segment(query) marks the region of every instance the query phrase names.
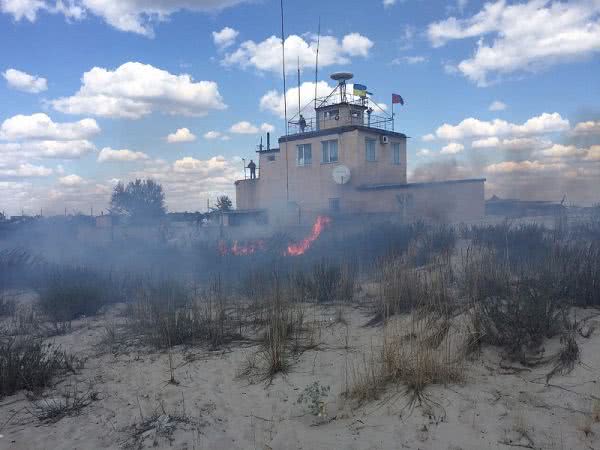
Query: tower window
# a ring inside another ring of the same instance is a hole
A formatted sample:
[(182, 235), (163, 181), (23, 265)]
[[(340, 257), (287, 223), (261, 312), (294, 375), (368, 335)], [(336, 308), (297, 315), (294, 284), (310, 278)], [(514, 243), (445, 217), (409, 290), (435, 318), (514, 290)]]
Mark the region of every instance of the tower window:
[(401, 163), (401, 150), (400, 143), (393, 143), (392, 146), (392, 163), (395, 165), (400, 165)]
[(329, 140), (327, 141), (322, 141), (322, 162), (327, 163), (338, 162), (338, 140)]
[(311, 165), (312, 161), (312, 151), (311, 144), (301, 144), (297, 146), (297, 166), (306, 166)]
[(371, 138), (366, 138), (366, 154), (365, 152), (366, 157), (366, 161), (376, 161), (376, 140)]
[(330, 198), (329, 201), (329, 207), (330, 211), (335, 212), (341, 211), (340, 210), (340, 199), (338, 198)]

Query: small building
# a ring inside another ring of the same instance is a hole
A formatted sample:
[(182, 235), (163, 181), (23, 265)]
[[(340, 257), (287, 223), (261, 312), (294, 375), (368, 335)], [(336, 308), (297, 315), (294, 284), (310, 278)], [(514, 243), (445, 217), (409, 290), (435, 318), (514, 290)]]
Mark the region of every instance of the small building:
[(236, 198), (238, 211), (265, 211), (270, 222), (283, 224), (311, 222), (319, 214), (337, 215), (366, 213), (386, 215), (407, 221), (421, 218), (454, 221), (480, 220), (485, 214), (484, 191), (485, 179), (452, 180), (428, 183), (407, 183), (407, 135), (394, 130), (393, 116), (383, 113), (376, 114), (366, 95), (346, 92), (346, 81), (353, 77), (348, 73), (336, 73), (331, 77), (340, 83), (328, 97), (315, 102), (314, 117), (306, 118), (301, 114), (289, 121), (289, 133), (279, 139), (279, 148), (271, 148), (267, 138), (267, 147), (258, 149), (258, 178), (236, 181)]

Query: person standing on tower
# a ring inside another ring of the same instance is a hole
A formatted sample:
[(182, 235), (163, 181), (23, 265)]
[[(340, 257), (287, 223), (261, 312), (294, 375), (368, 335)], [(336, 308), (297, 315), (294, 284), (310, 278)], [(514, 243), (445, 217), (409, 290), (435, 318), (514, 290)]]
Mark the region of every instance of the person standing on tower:
[(256, 179), (256, 164), (252, 161), (254, 160), (250, 160), (249, 164), (248, 164), (247, 168), (250, 169), (250, 179)]

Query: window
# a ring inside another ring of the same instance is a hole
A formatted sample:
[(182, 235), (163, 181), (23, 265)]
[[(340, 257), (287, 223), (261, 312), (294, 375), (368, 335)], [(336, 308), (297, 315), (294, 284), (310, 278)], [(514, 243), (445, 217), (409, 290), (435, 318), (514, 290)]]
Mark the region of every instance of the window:
[(339, 110), (337, 109), (331, 109), (333, 110), (325, 111), (324, 114), (324, 118), (327, 120), (336, 120), (336, 117), (339, 117)]
[(269, 155), (267, 159), (268, 159), (268, 161), (272, 162), (276, 160), (276, 159), (275, 155)]
[(392, 163), (395, 165), (400, 165), (401, 163), (401, 156), (400, 143), (393, 143), (392, 146)]
[(338, 212), (340, 209), (340, 199), (338, 198), (330, 198), (329, 201), (329, 207), (330, 211), (334, 212)]
[(322, 141), (322, 162), (327, 163), (338, 162), (338, 140), (329, 140), (327, 141)]
[(297, 166), (304, 166), (311, 165), (312, 161), (312, 153), (311, 144), (302, 144), (297, 146)]
[(366, 161), (376, 161), (376, 140), (371, 138), (366, 138)]

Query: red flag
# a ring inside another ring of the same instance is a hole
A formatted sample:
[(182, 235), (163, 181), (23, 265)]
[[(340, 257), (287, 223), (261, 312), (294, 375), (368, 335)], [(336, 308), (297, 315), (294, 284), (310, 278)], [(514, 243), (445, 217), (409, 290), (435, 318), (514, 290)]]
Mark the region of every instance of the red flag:
[(404, 101), (402, 97), (400, 95), (396, 94), (392, 94), (392, 104), (399, 104), (404, 105)]

